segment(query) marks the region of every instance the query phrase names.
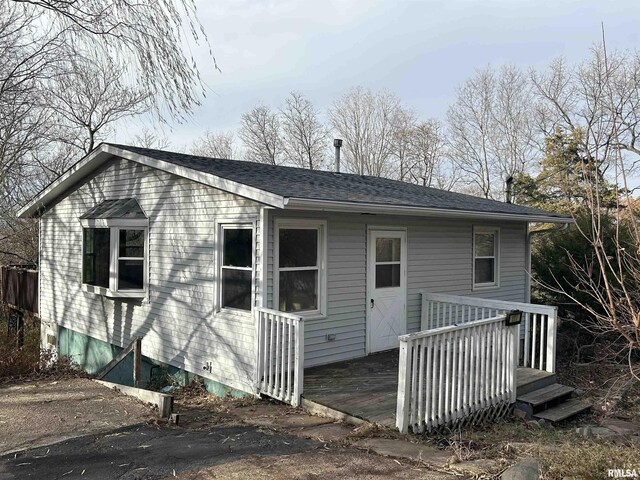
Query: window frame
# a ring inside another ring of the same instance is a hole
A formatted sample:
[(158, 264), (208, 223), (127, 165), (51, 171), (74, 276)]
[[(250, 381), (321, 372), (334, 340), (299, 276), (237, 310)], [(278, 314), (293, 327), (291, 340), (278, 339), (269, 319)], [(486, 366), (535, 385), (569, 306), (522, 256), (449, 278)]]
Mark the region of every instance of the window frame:
[[(318, 270), (318, 309), (292, 312), (307, 319), (319, 319), (326, 318), (327, 310), (327, 220), (275, 218), (274, 222), (273, 239), (273, 303), (274, 309), (279, 310), (279, 297), (280, 271), (303, 271)], [(317, 267), (291, 267), (279, 268), (279, 234), (281, 229), (294, 229), (315, 230), (318, 232), (317, 239)]]
[[(256, 231), (257, 220), (253, 219), (246, 220), (222, 220), (216, 221), (216, 237), (217, 241), (216, 256), (216, 264), (215, 301), (215, 309), (216, 313), (225, 312), (240, 315), (252, 315), (256, 305), (256, 277), (257, 265), (256, 250), (257, 246)], [(252, 240), (251, 257), (252, 261), (251, 274), (251, 291), (250, 310), (246, 310), (235, 308), (222, 306), (222, 269), (225, 268), (248, 271), (249, 269), (237, 267), (223, 267), (224, 255), (224, 229), (250, 229), (252, 233)]]
[[(119, 219), (81, 219), (80, 222), (83, 229), (88, 228), (108, 228), (110, 232), (109, 284), (108, 288), (88, 284), (84, 283), (84, 261), (82, 261), (81, 276), (82, 291), (112, 298), (136, 298), (143, 299), (148, 301), (149, 281), (149, 223), (148, 219)], [(118, 285), (119, 263), (119, 236), (121, 230), (144, 230), (143, 289), (136, 289), (120, 290)], [(84, 256), (84, 233), (82, 236), (82, 251), (81, 255)]]
[[(472, 233), (472, 290), (487, 290), (500, 288), (500, 228), (491, 226), (474, 226)], [(489, 258), (494, 258), (494, 281), (490, 282), (476, 283), (476, 278), (475, 274), (476, 268), (476, 259), (486, 259)], [(476, 234), (494, 234), (494, 256), (476, 256)]]

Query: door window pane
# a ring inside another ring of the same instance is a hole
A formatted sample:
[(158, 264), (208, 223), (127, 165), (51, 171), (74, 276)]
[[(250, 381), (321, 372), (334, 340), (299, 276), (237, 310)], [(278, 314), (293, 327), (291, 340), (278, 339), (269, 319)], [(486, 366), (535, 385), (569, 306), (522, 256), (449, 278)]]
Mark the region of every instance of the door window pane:
[(252, 253), (253, 233), (252, 229), (237, 229), (225, 228), (223, 231), (223, 266), (248, 267), (252, 267)]
[(251, 310), (251, 294), (252, 270), (244, 270), (222, 269), (222, 307), (246, 310)]
[(110, 258), (110, 230), (107, 228), (83, 228), (83, 283), (90, 285), (108, 288), (109, 284)]
[(306, 267), (317, 266), (318, 252), (318, 229), (287, 229), (279, 229), (279, 268), (298, 267)]
[(381, 265), (376, 265), (375, 280), (375, 288), (398, 287), (400, 286), (400, 264), (383, 264)]
[(118, 290), (142, 290), (144, 287), (144, 260), (119, 260), (118, 265)]
[(293, 312), (307, 310), (314, 310), (318, 309), (318, 270), (305, 270), (303, 271), (281, 271), (279, 274), (279, 310), (287, 312)]
[(494, 241), (495, 243), (495, 235), (491, 233), (475, 233), (475, 255), (479, 257), (490, 257), (494, 256), (495, 252)]
[(476, 258), (475, 261), (475, 278), (474, 280), (476, 284), (489, 283), (495, 283), (495, 271), (494, 267), (495, 263), (495, 258)]
[(399, 238), (376, 238), (376, 262), (400, 262), (401, 246), (401, 242)]
[(121, 229), (119, 233), (119, 257), (142, 258), (144, 257), (144, 230), (136, 230), (126, 229), (128, 230)]

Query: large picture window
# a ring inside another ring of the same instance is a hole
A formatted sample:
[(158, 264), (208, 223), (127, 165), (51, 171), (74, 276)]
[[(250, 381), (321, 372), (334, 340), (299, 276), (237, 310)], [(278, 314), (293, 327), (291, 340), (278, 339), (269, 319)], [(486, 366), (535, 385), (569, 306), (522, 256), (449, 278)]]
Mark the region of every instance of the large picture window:
[(475, 227), (473, 237), (473, 258), (474, 256), (473, 273), (474, 287), (487, 287), (498, 286), (499, 242), (499, 230), (495, 228)]
[(324, 223), (291, 222), (278, 224), (276, 229), (277, 261), (277, 304), (279, 310), (289, 312), (305, 312), (321, 314), (324, 309), (325, 272), (324, 265)]
[(222, 245), (222, 252), (220, 266), (221, 285), (220, 290), (220, 304), (222, 308), (229, 308), (250, 311), (252, 299), (253, 269), (253, 228), (249, 226), (231, 226), (223, 225), (221, 229)]

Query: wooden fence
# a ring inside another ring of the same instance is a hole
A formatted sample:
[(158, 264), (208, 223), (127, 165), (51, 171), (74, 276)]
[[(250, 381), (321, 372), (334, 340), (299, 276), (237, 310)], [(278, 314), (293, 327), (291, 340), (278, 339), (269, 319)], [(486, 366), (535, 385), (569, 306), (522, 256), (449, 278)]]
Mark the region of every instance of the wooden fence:
[(504, 316), (454, 326), (447, 326), (417, 333), (400, 336), (400, 351), (396, 425), (403, 434), (411, 430), (416, 433), (499, 418), (507, 413), (516, 398), (516, 367), (518, 327), (506, 325)]
[(278, 311), (262, 308), (256, 308), (257, 334), (256, 354), (257, 358), (257, 386), (258, 392), (296, 406), (300, 404), (303, 386), (304, 344), (304, 322), (302, 317)]
[(6, 304), (18, 310), (37, 314), (39, 310), (38, 299), (38, 271), (15, 266), (1, 266), (2, 291), (1, 298), (2, 303)]

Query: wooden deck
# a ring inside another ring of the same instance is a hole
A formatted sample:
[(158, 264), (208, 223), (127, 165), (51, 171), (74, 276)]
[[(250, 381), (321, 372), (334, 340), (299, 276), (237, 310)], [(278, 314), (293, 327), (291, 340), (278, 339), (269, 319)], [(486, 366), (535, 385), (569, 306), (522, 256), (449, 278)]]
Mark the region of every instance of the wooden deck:
[[(303, 398), (340, 412), (390, 427), (395, 427), (396, 423), (395, 417), (397, 404), (398, 374), (399, 353), (397, 349), (370, 355), (357, 359), (305, 369)], [(517, 377), (518, 388), (529, 384), (533, 381), (554, 375), (529, 368), (518, 368)]]
[(398, 350), (391, 350), (352, 360), (306, 369), (304, 373), (304, 383), (303, 398), (317, 403), (338, 411), (387, 426), (395, 427), (395, 416), (397, 399), (398, 377), (398, 365), (399, 357)]

